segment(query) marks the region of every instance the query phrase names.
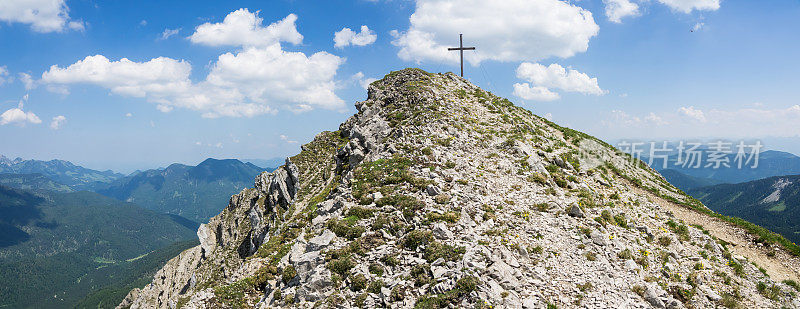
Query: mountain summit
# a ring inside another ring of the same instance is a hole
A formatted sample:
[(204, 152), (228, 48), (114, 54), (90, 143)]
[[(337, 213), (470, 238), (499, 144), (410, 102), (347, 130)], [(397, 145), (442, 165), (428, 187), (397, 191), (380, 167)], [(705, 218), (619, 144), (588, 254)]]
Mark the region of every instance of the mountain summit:
[(150, 209), (177, 215), (200, 222), (206, 222), (223, 209), (231, 194), (238, 192), (250, 185), (255, 177), (265, 170), (250, 163), (244, 163), (235, 159), (220, 160), (210, 158), (205, 160), (196, 166), (191, 166), (175, 163), (163, 169), (148, 170), (116, 180), (98, 193), (121, 200), (136, 203)]
[(390, 73), (369, 86), (368, 99), (355, 105), (359, 111), (333, 132), (323, 132), (275, 172), (258, 175), (254, 185), (231, 198), (228, 207), (197, 230), (201, 243), (168, 262), (145, 288), (132, 290), (119, 308), (315, 307), (366, 307), (419, 308), (457, 307), (560, 308), (620, 308), (799, 307), (795, 297), (800, 260), (791, 253), (797, 246), (754, 225), (719, 216), (664, 180), (658, 173), (596, 138), (552, 123), (483, 90), (453, 74), (432, 74), (414, 68)]

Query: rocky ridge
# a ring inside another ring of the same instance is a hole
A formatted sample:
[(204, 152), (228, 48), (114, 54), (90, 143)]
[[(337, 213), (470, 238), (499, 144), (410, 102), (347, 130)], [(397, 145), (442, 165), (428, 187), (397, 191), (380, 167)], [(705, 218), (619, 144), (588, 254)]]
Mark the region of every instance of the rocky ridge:
[[(275, 172), (258, 176), (253, 187), (233, 196), (225, 210), (197, 231), (201, 244), (169, 261), (146, 287), (132, 291), (118, 308), (363, 307), (424, 308), (453, 307), (564, 308), (619, 308), (800, 307), (795, 280), (774, 280), (703, 226), (689, 226), (669, 212), (666, 203), (708, 210), (668, 183), (656, 172), (593, 137), (554, 124), (485, 91), (452, 74), (432, 74), (415, 69), (393, 72), (369, 86), (368, 100), (356, 103), (358, 111), (334, 132), (323, 132)], [(764, 243), (766, 247), (797, 264), (796, 257), (785, 254), (777, 243)]]

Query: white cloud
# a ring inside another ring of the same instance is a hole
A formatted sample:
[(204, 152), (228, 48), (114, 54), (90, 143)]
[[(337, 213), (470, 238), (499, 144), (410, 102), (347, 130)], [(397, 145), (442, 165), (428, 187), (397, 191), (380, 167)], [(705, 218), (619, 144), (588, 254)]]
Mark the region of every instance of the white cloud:
[(6, 67), (7, 66), (0, 66), (0, 86), (7, 82), (11, 82), (11, 78), (9, 77), (9, 73)]
[(680, 107), (678, 110), (679, 114), (701, 122), (706, 122), (707, 119), (706, 119), (705, 115), (702, 110), (696, 109), (695, 110), (694, 106), (690, 106), (688, 107)]
[(551, 101), (556, 100), (560, 98), (559, 94), (551, 91), (545, 87), (535, 86), (532, 87), (529, 83), (515, 83), (513, 86), (514, 90), (512, 94), (525, 100), (540, 101)]
[(516, 71), (517, 77), (531, 83), (518, 83), (514, 85), (514, 94), (526, 100), (531, 100), (548, 101), (558, 99), (559, 95), (550, 89), (557, 89), (568, 92), (577, 92), (585, 94), (598, 95), (602, 95), (608, 92), (599, 87), (596, 78), (592, 78), (585, 74), (573, 69), (568, 70), (558, 64), (554, 63), (546, 67), (537, 63), (528, 63), (526, 62), (519, 65)]
[(403, 60), (420, 62), (425, 60), (458, 62), (458, 53), (446, 49), (457, 45), (459, 33), (465, 33), (465, 44), (477, 47), (477, 51), (465, 58), (474, 65), (486, 60), (506, 61), (537, 60), (553, 56), (564, 58), (586, 51), (590, 39), (598, 34), (599, 28), (589, 11), (563, 1), (555, 0), (512, 0), (496, 1), (474, 0), (457, 1), (453, 0), (416, 0), (416, 11), (410, 17), (410, 28), (402, 32), (392, 31), (395, 39), (392, 43), (400, 48), (398, 55)]
[(56, 130), (60, 129), (60, 128), (66, 120), (66, 117), (62, 115), (54, 116), (50, 124), (50, 128), (54, 130)]
[(720, 0), (658, 0), (658, 2), (666, 5), (672, 9), (684, 13), (690, 13), (694, 10), (710, 10), (712, 11), (720, 9)]
[[(715, 109), (699, 109), (692, 106), (679, 108), (670, 112), (656, 114), (652, 113), (643, 117), (628, 114), (621, 111), (613, 111), (609, 117), (601, 122), (609, 131), (604, 135), (628, 138), (635, 137), (660, 138), (703, 138), (713, 136), (732, 138), (794, 137), (800, 136), (800, 129), (797, 125), (797, 119), (800, 119), (800, 105), (794, 105), (784, 108), (755, 108), (751, 107), (727, 110)], [(633, 132), (631, 128), (638, 129)]]
[(345, 102), (334, 93), (335, 85), (333, 78), (344, 59), (324, 52), (319, 52), (309, 56), (299, 52), (285, 52), (278, 43), (262, 48), (249, 48), (236, 53), (225, 53), (213, 64), (205, 80), (194, 84), (190, 79), (191, 65), (185, 61), (162, 57), (143, 62), (135, 62), (124, 58), (114, 62), (101, 55), (90, 56), (66, 67), (53, 66), (42, 75), (42, 82), (58, 86), (72, 84), (94, 84), (108, 89), (114, 94), (144, 98), (156, 104), (160, 111), (167, 112), (176, 107), (185, 108), (203, 112), (204, 117), (230, 116), (235, 117), (245, 116), (250, 117), (261, 114), (275, 112), (275, 106), (283, 106), (294, 111), (303, 111), (315, 108), (341, 109)]
[(371, 31), (366, 25), (362, 25), (359, 33), (355, 32), (349, 28), (343, 28), (342, 30), (335, 32), (334, 36), (335, 48), (342, 48), (350, 45), (357, 46), (365, 46), (376, 42), (377, 36), (374, 31)]
[(377, 78), (367, 77), (362, 73), (364, 72), (358, 72), (352, 76), (351, 79), (359, 85), (366, 90), (371, 83), (378, 80)]
[(189, 75), (191, 70), (191, 65), (187, 62), (164, 57), (155, 58), (145, 62), (135, 62), (123, 57), (118, 61), (111, 61), (102, 55), (86, 56), (86, 58), (64, 68), (54, 65), (42, 75), (42, 82), (52, 84), (67, 84), (80, 83), (95, 84), (110, 89), (113, 93), (137, 97), (148, 95), (158, 98), (163, 98), (177, 91), (185, 90), (190, 87)]
[(273, 23), (266, 27), (262, 26), (263, 19), (258, 16), (259, 11), (251, 12), (247, 8), (243, 8), (230, 13), (226, 16), (222, 23), (205, 23), (197, 27), (194, 32), (189, 38), (192, 43), (211, 46), (254, 46), (261, 47), (270, 46), (276, 43), (283, 42), (288, 42), (294, 44), (302, 43), (303, 36), (297, 31), (295, 23), (298, 17), (294, 14), (290, 14), (282, 20)]
[(163, 40), (165, 40), (172, 36), (177, 35), (180, 31), (183, 28), (171, 29), (168, 28), (163, 31), (161, 37), (158, 39)]
[(62, 32), (68, 29), (75, 30), (83, 30), (84, 26), (83, 22), (78, 20), (71, 20), (68, 13), (69, 9), (64, 0), (4, 0), (0, 2), (0, 21), (5, 21), (11, 23), (18, 23), (29, 24), (33, 30), (41, 33), (56, 32)]
[(628, 128), (651, 128), (666, 125), (670, 123), (662, 117), (652, 112), (646, 115), (644, 118), (629, 114), (621, 110), (612, 110), (609, 117), (600, 121), (606, 127)]
[(622, 23), (621, 19), (625, 17), (631, 16), (635, 16), (639, 15), (639, 6), (629, 0), (603, 0), (605, 7), (605, 14), (609, 20), (615, 23)]
[(281, 134), (279, 137), (282, 141), (284, 141), (289, 144), (294, 144), (298, 143), (298, 142), (294, 140), (290, 140), (286, 135)]
[(0, 125), (15, 124), (23, 126), (27, 123), (37, 124), (41, 123), (41, 119), (32, 112), (26, 112), (23, 110), (24, 104), (28, 99), (28, 95), (25, 95), (22, 100), (19, 100), (18, 107), (7, 110), (0, 115)]
[(640, 126), (642, 122), (641, 118), (629, 114), (623, 111), (619, 110), (611, 110), (611, 117), (607, 120), (603, 120), (601, 121), (604, 125), (609, 126), (613, 125), (618, 126), (631, 127)]
[(344, 108), (344, 101), (334, 94), (335, 84), (333, 80), (339, 66), (343, 63), (344, 59), (325, 52), (317, 52), (309, 57), (302, 53), (282, 51), (278, 43), (264, 48), (249, 48), (237, 54), (227, 53), (220, 56), (217, 62), (213, 65), (205, 83), (222, 92), (232, 98), (257, 103), (254, 108), (265, 106), (272, 101), (291, 103), (292, 110), (301, 111), (317, 107), (329, 109)]
[(649, 124), (660, 125), (658, 126), (663, 125), (669, 124), (669, 122), (665, 120), (660, 116), (656, 115), (655, 113), (651, 112), (651, 113), (643, 119)]
[(19, 80), (22, 82), (26, 90), (30, 90), (36, 88), (36, 86), (35, 82), (32, 78), (31, 75), (23, 72), (19, 73), (18, 74)]
[(65, 96), (70, 94), (69, 88), (63, 85), (47, 85), (46, 88), (47, 91)]

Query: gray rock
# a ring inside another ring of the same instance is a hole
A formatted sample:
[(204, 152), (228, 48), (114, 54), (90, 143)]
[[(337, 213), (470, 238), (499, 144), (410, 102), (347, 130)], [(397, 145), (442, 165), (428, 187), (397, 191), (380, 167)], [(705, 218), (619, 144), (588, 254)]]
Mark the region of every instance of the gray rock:
[(608, 244), (608, 237), (596, 231), (592, 231), (590, 235), (590, 239), (591, 238), (593, 243), (597, 245), (603, 246), (607, 246)]
[(568, 215), (579, 218), (584, 218), (585, 216), (584, 212), (582, 210), (578, 205), (574, 204), (571, 205)]
[(436, 186), (432, 184), (429, 184), (426, 188), (426, 193), (430, 196), (435, 196), (441, 194), (441, 189), (440, 189)]
[(306, 246), (306, 252), (314, 251), (318, 251), (328, 246), (331, 242), (336, 236), (331, 230), (325, 229), (322, 234), (315, 237), (311, 238)]
[(633, 271), (637, 270), (639, 268), (638, 264), (635, 261), (628, 259), (625, 262), (625, 269)]
[(513, 269), (509, 265), (502, 261), (497, 261), (492, 264), (488, 270), (490, 274), (490, 276), (499, 282), (508, 289), (512, 289), (517, 287), (520, 284), (514, 275)]
[(318, 264), (324, 262), (324, 258), (320, 255), (320, 251), (313, 251), (305, 253), (301, 256), (295, 261), (296, 266), (295, 268), (299, 277), (303, 280), (307, 280), (307, 279), (310, 274), (309, 272)]
[(722, 297), (715, 291), (713, 289), (706, 285), (701, 285), (699, 288), (700, 292), (701, 291), (705, 294), (708, 299), (714, 302), (720, 301)]
[(554, 164), (564, 169), (567, 169), (568, 167), (566, 162), (558, 156), (554, 158)]
[(451, 239), (453, 236), (452, 232), (449, 229), (446, 224), (442, 222), (439, 222), (433, 225), (433, 234), (436, 238), (444, 240)]
[(537, 308), (536, 303), (536, 299), (533, 297), (526, 297), (522, 302), (522, 307), (525, 309), (532, 309)]
[(664, 308), (666, 307), (659, 297), (661, 290), (651, 285), (648, 285), (647, 287), (644, 295), (644, 299), (650, 303), (653, 307), (658, 308)]

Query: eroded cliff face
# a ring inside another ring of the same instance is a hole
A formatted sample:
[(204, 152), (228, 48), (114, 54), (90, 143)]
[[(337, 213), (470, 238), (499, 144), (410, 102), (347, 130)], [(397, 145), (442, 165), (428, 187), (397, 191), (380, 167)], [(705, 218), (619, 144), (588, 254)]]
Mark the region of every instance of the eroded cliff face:
[[(359, 111), (333, 132), (322, 132), (276, 172), (259, 175), (253, 187), (232, 197), (226, 209), (197, 231), (202, 244), (175, 257), (156, 274), (151, 284), (131, 292), (120, 307), (140, 308), (297, 307), (480, 307), (541, 308), (553, 305), (560, 307), (668, 308), (729, 306), (798, 307), (793, 287), (766, 276), (733, 249), (700, 226), (689, 226), (673, 216), (668, 207), (703, 208), (653, 171), (591, 136), (552, 124), (451, 74), (431, 74), (413, 68), (392, 73), (370, 85), (368, 99), (355, 105)], [(781, 252), (780, 257), (796, 263), (797, 259)]]

